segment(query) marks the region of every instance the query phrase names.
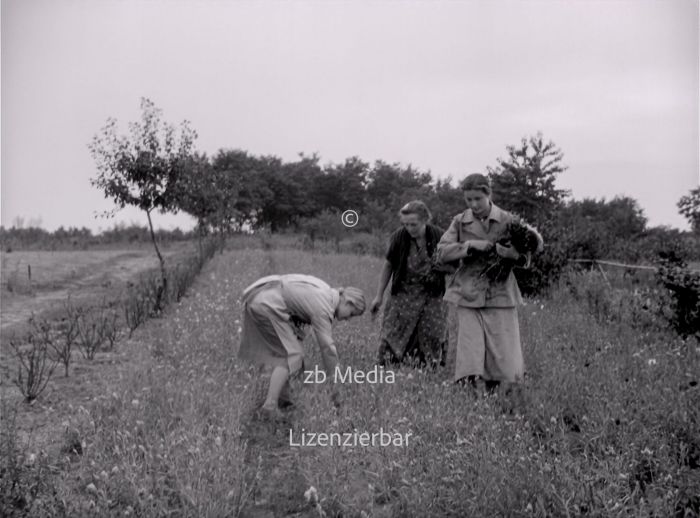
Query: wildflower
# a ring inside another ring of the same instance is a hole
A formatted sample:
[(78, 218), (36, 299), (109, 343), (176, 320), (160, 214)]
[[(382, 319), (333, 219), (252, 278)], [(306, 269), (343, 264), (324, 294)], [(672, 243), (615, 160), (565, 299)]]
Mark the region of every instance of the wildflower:
[(304, 496), (307, 502), (314, 503), (316, 503), (318, 499), (317, 491), (315, 487), (311, 486), (306, 492), (305, 490)]
[(134, 399), (131, 401), (131, 405), (134, 407), (138, 407), (140, 402), (139, 401), (138, 399)]
[(651, 366), (656, 365), (657, 363), (656, 359), (652, 358), (647, 361), (648, 365)]
[(653, 453), (654, 452), (647, 447), (644, 448), (641, 453), (645, 455), (652, 455)]
[(86, 491), (90, 493), (97, 493), (97, 489), (95, 485), (92, 483), (91, 483), (86, 486)]

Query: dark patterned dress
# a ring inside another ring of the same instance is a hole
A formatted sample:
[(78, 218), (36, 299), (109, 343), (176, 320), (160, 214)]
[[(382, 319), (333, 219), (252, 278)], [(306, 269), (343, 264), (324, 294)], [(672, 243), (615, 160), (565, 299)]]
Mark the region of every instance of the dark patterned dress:
[(447, 336), (446, 323), (446, 306), (441, 295), (430, 295), (425, 287), (426, 280), (431, 273), (433, 264), (425, 246), (419, 247), (415, 239), (411, 239), (410, 249), (407, 259), (406, 275), (398, 292), (390, 297), (384, 310), (379, 355), (380, 364), (414, 361), (423, 362), (432, 365), (443, 362)]

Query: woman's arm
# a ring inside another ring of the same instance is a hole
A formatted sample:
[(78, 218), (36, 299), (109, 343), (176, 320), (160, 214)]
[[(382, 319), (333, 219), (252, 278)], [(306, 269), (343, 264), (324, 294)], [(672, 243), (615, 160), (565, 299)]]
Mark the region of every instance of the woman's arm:
[(318, 315), (313, 319), (311, 324), (319, 347), (324, 367), (328, 375), (332, 375), (336, 367), (339, 363), (338, 353), (332, 337), (332, 328), (330, 320)]
[[(323, 365), (328, 376), (335, 380), (335, 372), (339, 365), (339, 360), (337, 350), (332, 337), (332, 331), (330, 321), (326, 322), (324, 318), (315, 319), (312, 324), (318, 345), (321, 353)], [(342, 402), (338, 384), (334, 383), (331, 392), (331, 400), (336, 408), (340, 407)]]
[(493, 247), (493, 243), (486, 240), (469, 240), (462, 243), (458, 241), (457, 225), (461, 224), (460, 218), (456, 217), (452, 222), (448, 229), (443, 235), (437, 247), (437, 254), (438, 252), (437, 262), (443, 264), (452, 262), (469, 256), (469, 250), (472, 249), (481, 252), (487, 252)]
[(448, 229), (442, 236), (437, 246), (437, 262), (443, 264), (459, 260), (467, 255), (468, 247), (468, 243), (458, 243), (458, 237), (457, 226), (459, 223), (458, 218), (454, 218), (451, 223)]
[(392, 275), (392, 270), (391, 265), (389, 261), (385, 261), (378, 283), (376, 295), (370, 306), (370, 313), (376, 313), (381, 305), (383, 298), (384, 293), (387, 286)]

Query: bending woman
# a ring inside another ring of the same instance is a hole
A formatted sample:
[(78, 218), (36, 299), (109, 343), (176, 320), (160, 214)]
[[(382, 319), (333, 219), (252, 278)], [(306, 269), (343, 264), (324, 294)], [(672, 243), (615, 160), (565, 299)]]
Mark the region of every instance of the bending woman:
[[(275, 415), (278, 411), (278, 405), (287, 406), (292, 405), (289, 384), (290, 374), (298, 373), (303, 367), (304, 353), (302, 343), (305, 334), (303, 326), (310, 325), (313, 330), (320, 349), (325, 370), (331, 376), (338, 363), (338, 355), (332, 336), (332, 324), (334, 320), (344, 320), (364, 314), (366, 302), (362, 291), (352, 287), (334, 289), (320, 279), (308, 275), (291, 274), (270, 276), (259, 279), (243, 292), (244, 312), (239, 357), (272, 368), (267, 397), (261, 409)], [(334, 404), (339, 405), (339, 394), (335, 388), (332, 394)]]
[[(517, 282), (511, 270), (504, 279), (491, 281), (483, 275), (484, 269), (490, 265), (492, 260), (487, 253), (494, 248), (498, 256), (514, 261), (517, 266), (529, 265), (529, 257), (518, 253), (514, 248), (496, 244), (514, 218), (512, 214), (496, 206), (491, 200), (491, 189), (488, 179), (480, 174), (471, 174), (461, 184), (468, 209), (453, 218), (451, 225), (438, 244), (439, 258), (441, 262), (461, 261), (461, 265), (446, 289), (445, 299), (450, 305), (456, 322), (451, 323), (449, 333), (450, 351), (455, 350), (455, 381), (466, 380), (473, 384), (478, 376), (485, 380), (487, 389), (493, 390), (502, 381), (514, 382), (520, 380), (525, 373), (520, 338), (517, 308), (523, 301)], [(535, 230), (529, 227), (537, 235), (537, 249), (542, 250), (542, 238)]]
[(443, 230), (429, 223), (430, 213), (423, 201), (411, 201), (403, 207), (399, 214), (402, 227), (392, 234), (385, 262), (378, 285), (376, 296), (370, 305), (370, 311), (375, 314), (381, 305), (385, 290), (391, 278), (391, 293), (384, 312), (379, 351), (379, 364), (398, 363), (414, 355), (422, 362), (433, 364), (441, 361), (446, 343), (446, 307), (442, 299), (445, 290), (444, 273), (436, 270), (433, 258)]

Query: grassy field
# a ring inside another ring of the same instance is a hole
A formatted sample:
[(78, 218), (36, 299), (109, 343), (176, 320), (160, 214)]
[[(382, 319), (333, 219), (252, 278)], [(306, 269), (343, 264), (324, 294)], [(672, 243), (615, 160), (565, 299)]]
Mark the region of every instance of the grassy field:
[[(0, 288), (1, 292), (0, 305), (1, 312), (0, 329), (6, 338), (8, 329), (20, 327), (31, 315), (51, 311), (70, 295), (74, 299), (98, 299), (121, 289), (140, 273), (158, 267), (158, 260), (151, 245), (105, 250), (75, 251), (26, 251), (0, 252)], [(186, 243), (175, 243), (163, 251), (166, 260), (193, 246)]]
[[(580, 295), (591, 277), (580, 275), (545, 299), (530, 301), (519, 310), (527, 376), (519, 392), (489, 396), (474, 395), (450, 382), (449, 368), (429, 373), (401, 367), (393, 384), (347, 384), (342, 387), (344, 404), (337, 412), (330, 403), (329, 386), (294, 383), (298, 404), (286, 423), (261, 424), (253, 415), (266, 386), (255, 369), (237, 362), (241, 289), (260, 276), (280, 272), (312, 273), (334, 285), (356, 285), (372, 295), (382, 261), (371, 257), (253, 249), (232, 251), (216, 257), (204, 271), (191, 293), (159, 319), (152, 320), (121, 345), (117, 361), (93, 366), (83, 382), (82, 399), (61, 403), (62, 391), (54, 388), (35, 410), (22, 405), (3, 409), (3, 440), (17, 439), (14, 460), (5, 460), (27, 492), (23, 512), (33, 516), (193, 516), (296, 517), (557, 516), (696, 516), (700, 511), (700, 347), (696, 341), (682, 341), (667, 331), (590, 313), (591, 302)], [(380, 324), (367, 316), (336, 325), (335, 336), (342, 363), (364, 371), (373, 368)], [(290, 447), (289, 435), (302, 432), (376, 432), (412, 433), (408, 446), (332, 447)], [(13, 434), (12, 417), (32, 412), (49, 413), (61, 432), (35, 439), (30, 433)], [(308, 340), (308, 366), (321, 361), (312, 339)]]

